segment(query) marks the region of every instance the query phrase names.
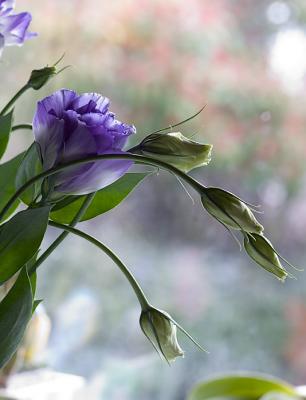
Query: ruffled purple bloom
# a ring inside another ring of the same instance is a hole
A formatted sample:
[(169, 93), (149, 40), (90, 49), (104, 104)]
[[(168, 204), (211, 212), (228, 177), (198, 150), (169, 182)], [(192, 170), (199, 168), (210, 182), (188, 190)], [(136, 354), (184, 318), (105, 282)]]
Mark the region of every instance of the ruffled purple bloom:
[(0, 54), (5, 46), (18, 45), (23, 45), (24, 41), (36, 35), (35, 33), (30, 33), (27, 31), (30, 23), (32, 19), (31, 14), (25, 12), (17, 14), (12, 14), (14, 8), (15, 2), (14, 0), (0, 0)]
[[(107, 154), (121, 154), (128, 137), (136, 132), (136, 128), (116, 120), (115, 115), (109, 111), (109, 99), (95, 93), (88, 93), (80, 95), (70, 90), (62, 89), (47, 97), (38, 103), (33, 122), (33, 128), (35, 139), (39, 147), (44, 170), (74, 160), (96, 155)], [(98, 190), (109, 185), (125, 174), (132, 164), (130, 160), (103, 160), (69, 168), (55, 175), (55, 191), (67, 194), (87, 194)]]

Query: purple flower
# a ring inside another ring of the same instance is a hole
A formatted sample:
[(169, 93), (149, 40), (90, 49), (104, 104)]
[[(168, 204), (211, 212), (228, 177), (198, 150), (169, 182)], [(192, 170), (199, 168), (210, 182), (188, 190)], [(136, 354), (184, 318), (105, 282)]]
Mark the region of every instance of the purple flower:
[(32, 19), (31, 14), (25, 12), (17, 14), (11, 14), (14, 8), (15, 2), (14, 0), (0, 0), (0, 55), (5, 45), (6, 46), (17, 45), (22, 45), (26, 39), (36, 36), (36, 34), (27, 32), (27, 30)]
[[(101, 95), (94, 93), (88, 93), (80, 95), (70, 90), (62, 89), (47, 97), (38, 103), (33, 122), (33, 128), (35, 139), (39, 146), (42, 161), (44, 170), (74, 160), (90, 156), (104, 154), (119, 154), (123, 153), (122, 149), (127, 140), (128, 136), (136, 132), (135, 127), (123, 123), (115, 119), (115, 115), (109, 111), (109, 100)], [(66, 194), (86, 194), (100, 189), (112, 183), (125, 174), (132, 164), (130, 160), (102, 160), (99, 161), (72, 167), (55, 175), (54, 190)]]

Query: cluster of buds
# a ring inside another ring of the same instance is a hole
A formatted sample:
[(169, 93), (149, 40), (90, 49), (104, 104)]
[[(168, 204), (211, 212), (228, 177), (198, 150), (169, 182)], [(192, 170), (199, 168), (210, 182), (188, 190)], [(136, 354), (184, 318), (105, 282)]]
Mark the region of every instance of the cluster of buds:
[[(259, 265), (276, 276), (280, 280), (284, 281), (287, 276), (291, 276), (286, 270), (281, 263), (278, 255), (274, 248), (268, 239), (264, 237), (264, 227), (259, 223), (254, 214), (254, 206), (244, 201), (232, 193), (216, 187), (206, 187), (199, 185), (199, 190), (202, 204), (209, 214), (222, 224), (226, 228), (230, 231), (233, 230), (240, 231), (244, 236), (244, 247), (248, 255)], [(198, 143), (187, 138), (179, 132), (170, 132), (166, 133), (154, 133), (144, 138), (142, 142), (128, 151), (150, 157), (165, 162), (177, 168), (186, 173), (195, 168), (206, 165), (210, 162), (212, 149), (212, 145)]]
[[(244, 247), (248, 255), (259, 265), (269, 272), (275, 275), (279, 280), (284, 281), (287, 276), (292, 277), (284, 267), (281, 262), (278, 254), (269, 240), (263, 235), (264, 228), (256, 219), (250, 205), (235, 195), (220, 188), (209, 187), (207, 188), (203, 187), (201, 190), (201, 200), (204, 207), (210, 214), (229, 230), (233, 229), (241, 231), (244, 236)], [(286, 260), (281, 257), (288, 265), (296, 269)]]

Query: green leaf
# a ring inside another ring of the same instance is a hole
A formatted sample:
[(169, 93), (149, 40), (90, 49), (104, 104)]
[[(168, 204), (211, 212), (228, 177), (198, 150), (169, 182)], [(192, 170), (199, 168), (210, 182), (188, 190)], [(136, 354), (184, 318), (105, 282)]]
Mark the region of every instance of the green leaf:
[(32, 267), (36, 262), (38, 253), (38, 250), (31, 259), (27, 262), (25, 266), (26, 266), (30, 281), (32, 290), (32, 295), (34, 300), (35, 296), (36, 290), (37, 280), (37, 275), (36, 270), (34, 273), (30, 274), (30, 271)]
[(32, 313), (34, 313), (37, 307), (42, 301), (43, 300), (35, 300), (36, 289), (37, 285), (37, 275), (36, 271), (30, 274), (30, 271), (32, 267), (36, 262), (38, 254), (39, 251), (37, 251), (31, 259), (25, 264), (30, 281), (32, 293), (33, 303)]
[[(127, 173), (114, 183), (98, 191), (84, 216), (82, 217), (81, 221), (83, 221), (91, 219), (110, 210), (120, 204), (128, 195), (148, 174), (146, 173)], [(72, 220), (80, 208), (86, 196), (70, 196), (57, 204), (53, 209), (50, 218), (55, 221), (61, 223), (69, 224)]]
[(27, 273), (26, 268), (23, 268), (20, 273), (14, 285), (0, 304), (0, 369), (4, 366), (15, 353), (24, 334), (27, 325), (31, 317), (33, 304), (31, 285)]
[[(24, 156), (22, 160), (16, 176), (16, 182), (15, 180), (16, 189), (18, 189), (34, 176), (38, 175), (42, 171), (42, 167), (36, 143), (33, 143), (27, 151)], [(20, 197), (23, 202), (28, 205), (35, 199), (40, 192), (41, 182), (42, 181), (38, 181), (26, 190)]]
[(32, 314), (34, 313), (39, 304), (44, 300), (41, 299), (37, 299), (39, 300), (34, 300), (32, 310)]
[(10, 220), (0, 227), (0, 285), (11, 277), (31, 259), (38, 250), (45, 233), (48, 221), (49, 211), (49, 207), (43, 207), (41, 208), (29, 209), (20, 212), (10, 219)]
[(9, 139), (9, 136), (11, 131), (13, 118), (13, 111), (15, 110), (13, 110), (7, 114), (3, 116), (0, 116), (0, 159), (1, 159), (6, 150)]
[[(0, 211), (4, 207), (7, 202), (15, 192), (15, 180), (17, 172), (23, 157), (24, 157), (24, 153), (22, 153), (7, 162), (0, 165)], [(17, 207), (20, 201), (16, 201), (14, 204), (6, 214), (4, 218), (5, 219), (9, 217)]]
[(197, 385), (192, 391), (187, 400), (200, 400), (216, 398), (231, 399), (240, 399), (242, 398), (246, 400), (256, 400), (269, 392), (279, 392), (290, 396), (297, 397), (297, 393), (294, 387), (283, 381), (269, 376), (262, 375), (241, 374), (237, 375), (225, 376), (203, 382)]
[(296, 400), (301, 398), (296, 396), (298, 396), (297, 392), (293, 397), (293, 395), (289, 395), (285, 393), (276, 391), (270, 391), (272, 392), (268, 392), (261, 397), (260, 396), (260, 400)]

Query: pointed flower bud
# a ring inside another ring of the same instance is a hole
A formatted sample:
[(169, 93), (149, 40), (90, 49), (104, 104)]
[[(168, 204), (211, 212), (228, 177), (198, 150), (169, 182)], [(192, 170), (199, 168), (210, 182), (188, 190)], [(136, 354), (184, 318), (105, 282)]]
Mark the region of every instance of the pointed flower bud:
[(262, 233), (264, 229), (262, 225), (257, 221), (253, 213), (246, 203), (233, 194), (224, 190), (219, 188), (210, 187), (208, 188), (203, 188), (201, 199), (203, 205), (206, 210), (222, 224), (229, 228), (240, 230), (246, 232)]
[(155, 133), (148, 136), (137, 146), (130, 151), (134, 153), (152, 157), (170, 164), (184, 172), (188, 172), (195, 168), (196, 168), (206, 165), (210, 162), (211, 158), (212, 145), (208, 144), (201, 144), (191, 140), (182, 135), (180, 132), (170, 132), (168, 133)]
[(38, 90), (46, 84), (51, 78), (67, 68), (68, 67), (65, 67), (59, 71), (57, 70), (57, 66), (63, 58), (65, 56), (62, 56), (55, 64), (51, 66), (47, 66), (43, 68), (35, 70), (32, 71), (28, 82), (27, 81), (27, 86), (35, 90)]
[(264, 236), (252, 233), (252, 235), (246, 235), (244, 241), (244, 246), (246, 251), (251, 258), (258, 264), (269, 272), (275, 275), (279, 280), (283, 281), (287, 278), (288, 273), (281, 263), (279, 258), (273, 246), (270, 241), (266, 238)]
[(165, 358), (167, 362), (174, 361), (176, 358), (184, 355), (184, 353), (180, 347), (177, 340), (176, 333), (177, 332), (176, 325), (172, 321), (170, 315), (165, 312), (153, 308), (149, 308), (151, 309), (142, 312), (140, 318), (140, 325), (142, 330), (146, 336), (150, 341), (159, 354)]
[(176, 335), (177, 328), (182, 332), (203, 352), (207, 352), (193, 337), (166, 312), (149, 306), (149, 308), (143, 309), (140, 318), (140, 325), (143, 332), (150, 341), (153, 346), (162, 358), (162, 355), (168, 363), (175, 360), (177, 357), (184, 356), (184, 352), (179, 346)]

